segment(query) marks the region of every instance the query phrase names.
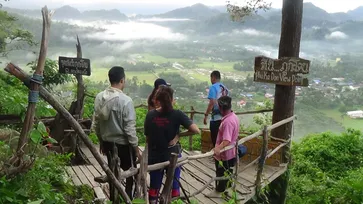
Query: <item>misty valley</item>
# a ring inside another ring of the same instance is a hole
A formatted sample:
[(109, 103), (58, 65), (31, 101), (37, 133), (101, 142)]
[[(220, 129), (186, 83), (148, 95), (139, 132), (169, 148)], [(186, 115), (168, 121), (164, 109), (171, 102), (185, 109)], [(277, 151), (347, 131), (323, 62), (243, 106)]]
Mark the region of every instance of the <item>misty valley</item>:
[[(347, 12), (330, 13), (312, 3), (304, 3), (299, 58), (278, 59), (282, 22), (281, 9), (271, 8), (267, 10), (259, 9), (239, 21), (233, 21), (230, 13), (225, 6), (209, 6), (199, 3), (161, 13), (124, 14), (119, 9), (105, 10), (89, 10), (67, 5), (54, 9), (50, 31), (48, 49), (42, 86), (64, 107), (75, 108), (80, 82), (79, 74), (83, 75), (84, 103), (79, 121), (86, 118), (91, 120), (95, 111), (94, 102), (97, 94), (109, 87), (109, 69), (114, 66), (121, 66), (125, 69), (126, 81), (124, 92), (131, 97), (135, 106), (148, 104), (148, 99), (154, 88), (154, 81), (160, 77), (170, 84), (174, 91), (175, 107), (184, 111), (195, 111), (203, 113), (192, 115), (192, 120), (201, 128), (209, 128), (203, 122), (204, 112), (209, 102), (208, 97), (212, 71), (217, 70), (221, 73), (221, 81), (230, 90), (233, 112), (261, 111), (256, 114), (239, 115), (241, 130), (248, 136), (272, 124), (272, 110), (274, 106), (276, 84), (294, 86), (294, 113), (298, 118), (292, 122), (292, 153), (291, 176), (288, 189), (287, 203), (361, 203), (363, 196), (362, 177), (355, 179), (358, 174), (363, 176), (363, 155), (363, 6)], [(41, 10), (13, 8), (4, 3), (0, 13), (0, 53), (0, 63), (3, 67), (0, 71), (0, 115), (15, 116), (24, 122), (29, 90), (19, 81), (2, 70), (11, 62), (30, 74), (36, 71), (43, 30)], [(57, 119), (58, 112), (44, 100), (40, 99), (35, 110), (36, 121)], [(180, 137), (180, 143), (184, 150), (189, 145), (198, 152), (203, 148), (203, 135), (197, 135), (191, 145), (189, 137)], [(65, 203), (87, 197), (86, 190), (68, 188), (72, 195), (64, 196)], [(147, 109), (137, 108), (136, 113), (136, 127), (143, 128)], [(1, 129), (19, 129), (19, 123), (0, 124), (0, 150), (2, 144)], [(44, 163), (57, 172), (57, 167), (46, 160), (34, 164), (39, 171)], [(98, 138), (89, 126), (87, 134), (94, 144), (99, 144)], [(65, 166), (67, 158), (53, 157), (54, 163)], [(140, 145), (147, 143), (142, 131), (137, 131)], [(85, 60), (77, 60), (78, 39), (82, 48), (81, 55)], [(0, 178), (0, 203), (8, 203), (2, 198), (2, 181)], [(51, 192), (43, 200), (48, 201), (56, 195)], [(16, 189), (21, 188), (20, 184), (8, 183)], [(70, 126), (67, 135), (76, 134)], [(35, 197), (24, 196), (29, 201), (35, 201)], [(35, 182), (30, 175), (27, 185)], [(83, 69), (69, 69), (68, 66), (77, 66)], [(9, 193), (7, 198), (18, 197)], [(60, 180), (55, 174), (51, 179)], [(18, 203), (27, 203), (20, 198)], [(251, 202), (264, 203), (257, 199)], [(28, 174), (37, 174), (29, 170)], [(0, 165), (5, 164), (0, 158)], [(6, 147), (15, 147), (10, 144)]]

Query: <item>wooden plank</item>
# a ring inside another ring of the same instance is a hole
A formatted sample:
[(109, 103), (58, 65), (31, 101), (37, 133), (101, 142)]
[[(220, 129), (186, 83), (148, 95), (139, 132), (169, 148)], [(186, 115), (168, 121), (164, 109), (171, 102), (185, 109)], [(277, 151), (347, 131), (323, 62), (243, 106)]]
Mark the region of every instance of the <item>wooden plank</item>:
[[(182, 173), (181, 182), (184, 183), (183, 186), (185, 188), (189, 188), (189, 193), (193, 193), (203, 187), (204, 184), (202, 184), (186, 172), (184, 173)], [(194, 199), (196, 199), (201, 203), (209, 204), (210, 203), (218, 203), (218, 201), (216, 201), (216, 202), (207, 197), (202, 193), (195, 196)], [(208, 191), (208, 189), (205, 190)], [(191, 197), (190, 199), (192, 199)]]
[[(204, 174), (202, 174), (196, 169), (192, 166), (188, 164), (187, 164), (182, 167), (184, 168), (186, 173), (192, 178), (188, 179), (188, 183), (189, 183), (195, 187), (197, 189), (199, 189), (203, 187), (210, 179), (210, 177)], [(207, 189), (206, 189), (200, 194), (207, 195), (214, 189), (211, 184)], [(211, 199), (213, 202), (218, 203), (224, 203), (225, 200), (217, 198), (208, 198)], [(193, 181), (199, 181), (197, 182), (191, 182)]]
[(102, 188), (100, 187), (95, 187), (94, 190), (96, 197), (100, 199), (107, 199), (107, 197), (104, 192)]
[(98, 182), (94, 181), (94, 177), (93, 175), (88, 169), (85, 165), (81, 165), (83, 166), (79, 166), (82, 171), (87, 179), (88, 179), (89, 183), (93, 186), (91, 187), (98, 187), (101, 185)]
[(68, 166), (67, 169), (68, 174), (71, 176), (72, 182), (73, 182), (75, 186), (81, 185), (82, 184), (76, 173), (74, 172), (71, 166)]
[[(197, 169), (202, 173), (206, 174), (207, 175), (211, 178), (216, 176), (215, 173), (215, 169), (212, 170), (211, 164), (207, 166), (210, 166), (208, 167), (204, 165), (206, 164), (201, 162), (203, 161), (198, 160), (194, 160), (190, 162), (190, 165)], [(239, 176), (237, 182), (238, 185), (237, 192), (240, 194), (239, 197), (244, 197), (245, 194), (249, 194), (247, 193), (250, 192), (249, 186), (253, 186), (254, 184), (254, 182), (244, 178), (244, 177)], [(200, 159), (203, 160), (206, 162), (211, 163), (209, 160), (205, 159)], [(192, 153), (189, 152), (185, 152), (187, 155)]]
[(86, 166), (93, 176), (93, 177), (97, 177), (101, 176), (101, 175), (97, 169), (92, 165), (86, 165)]
[(79, 178), (82, 184), (85, 184), (90, 186), (91, 187), (92, 187), (91, 183), (88, 180), (82, 171), (79, 166), (73, 166), (72, 168)]

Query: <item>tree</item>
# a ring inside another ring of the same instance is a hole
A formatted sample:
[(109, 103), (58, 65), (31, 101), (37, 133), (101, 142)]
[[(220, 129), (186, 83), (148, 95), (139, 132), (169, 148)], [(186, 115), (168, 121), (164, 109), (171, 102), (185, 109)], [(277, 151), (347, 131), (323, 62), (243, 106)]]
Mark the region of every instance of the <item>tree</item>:
[(227, 1), (227, 10), (230, 14), (233, 21), (240, 21), (244, 18), (251, 15), (256, 13), (260, 10), (266, 11), (267, 10), (271, 8), (271, 2), (269, 3), (264, 0), (244, 0), (242, 4), (242, 6), (234, 4), (230, 4), (232, 3), (229, 1)]
[[(45, 62), (44, 72), (43, 74), (44, 78), (43, 81), (43, 85), (47, 87), (48, 88), (50, 88), (50, 86), (55, 85), (63, 84), (71, 81), (72, 79), (72, 75), (64, 74), (60, 74), (58, 71), (58, 65), (57, 61), (53, 60), (47, 58)], [(33, 61), (29, 63), (27, 65), (28, 67), (29, 65), (34, 72), (37, 66), (37, 62), (35, 61)]]
[(6, 11), (0, 11), (0, 55), (5, 56), (10, 52), (16, 50), (23, 49), (24, 45), (28, 45), (32, 46), (36, 44), (33, 40), (33, 35), (28, 31), (22, 29), (16, 24), (17, 18), (8, 14)]

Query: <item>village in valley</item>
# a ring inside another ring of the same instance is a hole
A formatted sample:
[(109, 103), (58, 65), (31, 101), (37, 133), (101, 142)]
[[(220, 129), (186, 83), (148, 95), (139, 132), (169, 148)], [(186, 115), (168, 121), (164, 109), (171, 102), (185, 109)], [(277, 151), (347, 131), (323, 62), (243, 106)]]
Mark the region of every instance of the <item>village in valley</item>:
[[(170, 204), (220, 204), (267, 203), (278, 204), (363, 203), (363, 5), (361, 0), (340, 1), (326, 0), (245, 0), (241, 5), (231, 2), (211, 4), (219, 0), (126, 1), (99, 0), (91, 1), (0, 0), (0, 80), (0, 203), (29, 204), (105, 204), (109, 203)], [(220, 91), (213, 100), (213, 89)]]

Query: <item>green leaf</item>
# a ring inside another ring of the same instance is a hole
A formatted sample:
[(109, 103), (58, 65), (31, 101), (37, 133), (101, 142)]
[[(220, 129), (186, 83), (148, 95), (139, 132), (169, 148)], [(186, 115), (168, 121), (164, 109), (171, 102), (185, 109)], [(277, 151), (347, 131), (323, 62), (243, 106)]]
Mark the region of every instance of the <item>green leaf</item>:
[(131, 202), (134, 204), (145, 204), (146, 203), (145, 200), (141, 199), (135, 199)]
[(27, 204), (41, 204), (44, 200), (45, 199), (41, 199), (39, 200), (30, 202)]
[(48, 136), (48, 134), (45, 126), (43, 122), (40, 121), (38, 124), (37, 129), (43, 136)]
[(46, 138), (46, 141), (51, 143), (52, 144), (57, 144), (58, 143), (55, 139), (48, 137), (50, 138)]
[(34, 129), (31, 131), (30, 138), (34, 143), (39, 143), (41, 141), (42, 137), (41, 133), (37, 130), (35, 129)]

